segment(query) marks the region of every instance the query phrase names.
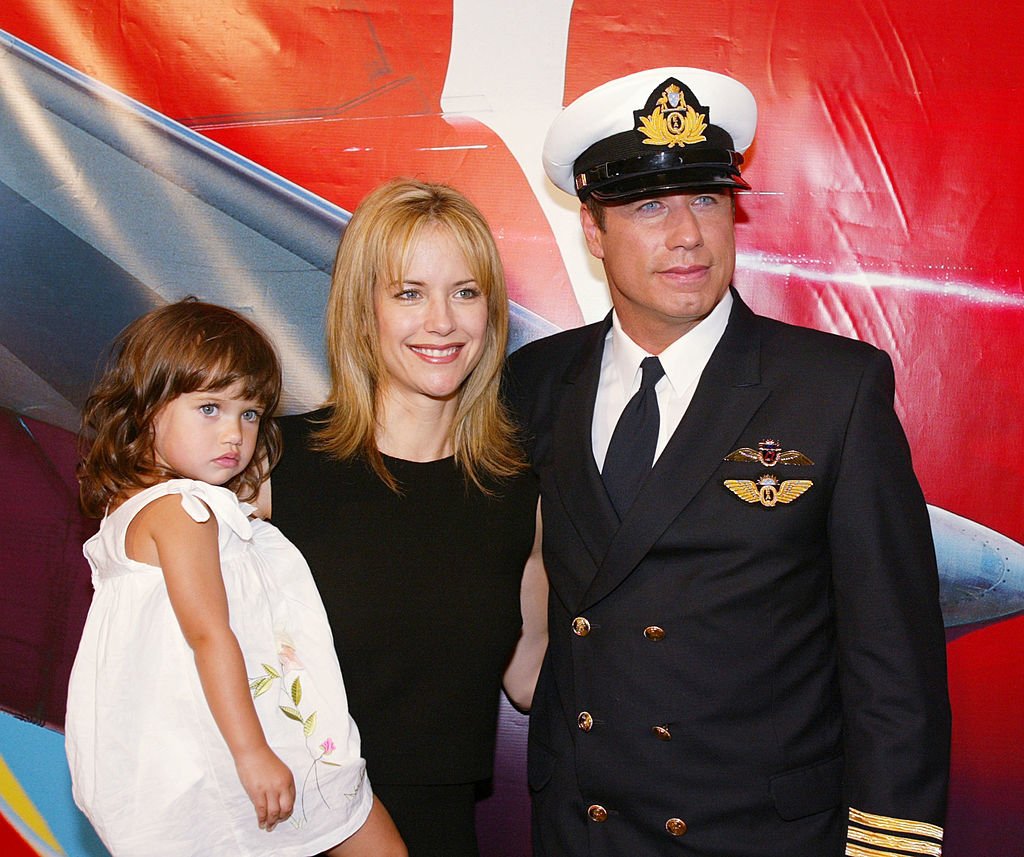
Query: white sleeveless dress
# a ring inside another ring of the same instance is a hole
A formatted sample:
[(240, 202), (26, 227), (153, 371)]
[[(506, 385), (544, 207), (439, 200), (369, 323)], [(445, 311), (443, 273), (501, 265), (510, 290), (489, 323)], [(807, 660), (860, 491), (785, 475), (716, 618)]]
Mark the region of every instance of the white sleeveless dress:
[[(310, 857), (348, 837), (360, 827), (369, 813), (372, 797), (326, 614), (307, 564), (299, 552), (271, 523), (247, 518), (252, 509), (227, 489), (192, 480), (175, 479), (150, 487), (129, 499), (103, 520), (99, 532), (84, 545), (95, 591), (69, 684), (65, 739), (75, 798), (114, 857), (165, 857), (257, 855), (280, 857)], [(220, 560), (232, 626), (242, 651), (255, 707), (270, 747), (294, 772), (297, 797), (293, 816), (270, 833), (258, 828), (255, 812), (240, 783), (231, 756), (206, 703), (193, 658), (172, 610), (161, 569), (128, 559), (124, 535), (134, 516), (149, 503), (167, 494), (180, 494), (183, 509), (196, 521), (207, 520), (211, 509), (219, 525)]]

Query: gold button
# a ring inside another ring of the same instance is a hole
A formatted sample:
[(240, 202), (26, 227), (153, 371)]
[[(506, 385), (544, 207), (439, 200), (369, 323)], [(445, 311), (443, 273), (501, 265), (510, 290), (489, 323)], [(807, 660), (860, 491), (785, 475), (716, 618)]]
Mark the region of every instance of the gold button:
[(579, 729), (585, 732), (589, 732), (592, 728), (593, 724), (593, 719), (590, 713), (585, 710), (578, 715), (578, 725)]
[(588, 808), (588, 815), (591, 820), (598, 823), (607, 821), (608, 816), (607, 810), (602, 805), (594, 804)]
[(676, 818), (669, 818), (665, 824), (666, 830), (673, 836), (682, 836), (687, 832), (688, 826), (682, 819)]
[(573, 619), (572, 625), (573, 631), (577, 636), (584, 637), (590, 634), (591, 626), (588, 620), (583, 617), (577, 617)]
[(666, 725), (658, 725), (651, 727), (652, 733), (658, 738), (663, 741), (670, 741), (672, 737), (670, 731)]
[(665, 633), (664, 629), (658, 626), (650, 626), (644, 629), (644, 636), (651, 641), (660, 641), (665, 637)]

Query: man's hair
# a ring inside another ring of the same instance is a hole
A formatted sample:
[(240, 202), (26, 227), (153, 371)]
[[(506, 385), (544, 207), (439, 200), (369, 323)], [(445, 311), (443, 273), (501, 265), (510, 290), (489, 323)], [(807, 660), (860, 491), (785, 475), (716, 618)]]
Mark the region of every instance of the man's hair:
[(178, 396), (197, 391), (219, 391), (241, 382), (243, 395), (258, 402), (265, 415), (260, 419), (255, 454), (246, 468), (224, 485), (245, 500), (252, 500), (281, 455), (280, 430), (271, 418), (281, 393), (281, 370), (274, 348), (259, 328), (239, 314), (226, 308), (189, 298), (155, 309), (129, 324), (114, 341), (105, 370), (83, 406), (79, 444), (83, 455), (78, 468), (81, 506), (89, 516), (102, 517), (110, 503), (123, 500), (126, 492), (180, 476), (154, 462), (154, 421), (161, 410)]
[(606, 223), (605, 206), (592, 196), (588, 196), (584, 203), (594, 222), (601, 231), (605, 231)]
[(387, 377), (379, 339), (375, 296), (379, 289), (402, 281), (416, 240), (432, 229), (448, 236), (461, 251), (471, 273), (487, 302), (488, 322), (480, 361), (460, 387), (451, 438), (456, 460), (468, 480), (488, 494), (487, 480), (512, 476), (525, 466), (522, 452), (515, 441), (515, 429), (499, 397), (498, 386), (508, 338), (509, 312), (503, 269), (493, 236), (482, 214), (465, 196), (448, 186), (401, 178), (375, 188), (356, 209), (339, 245), (326, 312), (327, 351), (331, 374), (330, 415), (316, 436), (319, 449), (345, 461), (361, 455), (386, 485), (398, 492), (401, 488), (388, 470), (376, 445), (382, 393)]

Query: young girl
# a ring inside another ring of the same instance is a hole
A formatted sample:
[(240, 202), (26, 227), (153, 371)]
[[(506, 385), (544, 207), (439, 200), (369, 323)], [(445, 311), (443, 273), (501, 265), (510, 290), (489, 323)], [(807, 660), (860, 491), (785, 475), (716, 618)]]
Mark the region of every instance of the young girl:
[(65, 738), (76, 800), (115, 857), (185, 857), (189, 855), (307, 857), (326, 850), (329, 855), (405, 855), (405, 850), (388, 814), (372, 795), (322, 603), (302, 554), (269, 523), (249, 518), (252, 500), (280, 453), (280, 435), (271, 419), (281, 388), (279, 363), (266, 337), (240, 314), (188, 299), (153, 311), (126, 327), (116, 342), (114, 359), (83, 408), (83, 434), (92, 439), (79, 472), (84, 511), (103, 520), (99, 532), (84, 545), (96, 590), (70, 680)]

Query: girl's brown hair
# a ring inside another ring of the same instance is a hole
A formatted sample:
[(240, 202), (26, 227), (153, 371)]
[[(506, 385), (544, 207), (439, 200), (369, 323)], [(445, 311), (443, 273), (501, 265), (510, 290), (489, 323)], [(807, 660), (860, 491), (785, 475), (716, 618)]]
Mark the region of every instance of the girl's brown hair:
[(115, 340), (106, 369), (83, 406), (80, 442), (82, 457), (78, 470), (82, 509), (91, 517), (102, 517), (110, 504), (122, 502), (127, 492), (180, 476), (155, 464), (153, 452), (153, 423), (159, 411), (176, 397), (196, 391), (219, 391), (241, 381), (244, 397), (257, 401), (263, 410), (254, 456), (246, 469), (224, 485), (245, 500), (253, 500), (281, 453), (280, 430), (271, 418), (281, 393), (281, 370), (275, 351), (263, 332), (246, 318), (226, 308), (188, 298), (147, 313), (127, 326)]
[(502, 265), (492, 233), (479, 210), (462, 194), (448, 186), (401, 178), (377, 187), (361, 202), (347, 226), (336, 257), (326, 315), (327, 349), (332, 381), (329, 404), (333, 405), (330, 417), (317, 436), (320, 448), (341, 460), (362, 456), (392, 491), (401, 489), (385, 465), (376, 443), (381, 392), (386, 380), (375, 309), (375, 290), (401, 280), (413, 245), (426, 230), (439, 229), (446, 233), (463, 253), (470, 271), (487, 302), (488, 324), (481, 359), (462, 386), (451, 432), (455, 458), (468, 480), (486, 493), (492, 493), (485, 482), (514, 475), (524, 468), (523, 455), (515, 440), (515, 430), (499, 398), (498, 386), (507, 344), (509, 311)]

